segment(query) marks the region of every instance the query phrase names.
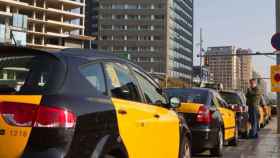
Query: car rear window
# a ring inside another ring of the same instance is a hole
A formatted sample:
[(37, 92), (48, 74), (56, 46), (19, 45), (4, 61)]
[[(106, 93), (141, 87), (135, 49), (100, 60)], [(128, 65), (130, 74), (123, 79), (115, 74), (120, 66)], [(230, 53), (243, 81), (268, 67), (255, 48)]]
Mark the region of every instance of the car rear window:
[(57, 58), (47, 54), (43, 55), (22, 54), (18, 53), (15, 55), (11, 54), (7, 55), (0, 54), (0, 94), (13, 94), (17, 93), (24, 94), (39, 94), (54, 93), (60, 85), (62, 81), (64, 71), (62, 65)]
[(234, 93), (221, 92), (220, 94), (223, 99), (229, 104), (232, 104), (243, 105), (242, 102), (241, 98), (238, 94)]
[(173, 97), (175, 96), (180, 98), (182, 102), (187, 103), (194, 103), (203, 104), (207, 104), (209, 93), (207, 91), (193, 90), (183, 90), (177, 89), (179, 90), (171, 89), (169, 90), (165, 90), (166, 93), (168, 97)]

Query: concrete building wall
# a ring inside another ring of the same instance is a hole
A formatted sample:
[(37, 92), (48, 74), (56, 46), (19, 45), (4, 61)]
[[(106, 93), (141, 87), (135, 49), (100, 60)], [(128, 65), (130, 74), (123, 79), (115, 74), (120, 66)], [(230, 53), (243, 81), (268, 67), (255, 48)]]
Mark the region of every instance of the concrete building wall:
[(237, 57), (231, 56), (210, 56), (213, 55), (227, 55), (234, 54), (235, 50), (234, 46), (224, 46), (222, 47), (209, 47), (207, 50), (206, 54), (209, 55), (208, 60), (209, 69), (210, 73), (213, 73), (215, 82), (222, 83), (224, 87), (224, 89), (229, 90), (237, 89), (238, 75), (238, 70), (237, 66), (239, 63)]
[[(240, 88), (242, 91), (246, 91), (246, 90), (249, 86), (249, 81), (252, 77), (253, 79), (253, 71), (252, 60), (252, 56), (240, 56), (240, 61), (241, 65), (240, 70)], [(237, 51), (237, 55), (239, 53), (245, 54), (243, 53), (249, 54), (253, 52), (249, 49), (238, 49)]]
[(152, 73), (163, 74), (163, 75), (167, 73), (169, 77), (182, 78), (191, 81), (193, 59), (193, 7), (192, 0), (168, 0), (164, 1), (152, 0), (104, 0), (100, 1), (94, 0), (89, 0), (87, 3), (86, 31), (87, 35), (96, 35), (97, 39), (92, 47), (103, 51), (112, 51), (116, 53), (127, 53), (131, 54), (131, 60), (140, 65), (147, 71)]
[[(13, 21), (16, 15), (17, 16), (23, 15), (27, 16), (27, 27), (24, 31), (28, 34), (27, 35), (26, 39), (28, 47), (46, 49), (61, 49), (71, 47), (75, 47), (77, 46), (76, 42), (74, 45), (65, 44), (65, 40), (70, 40), (74, 35), (77, 39), (84, 35), (85, 7), (85, 0), (40, 0), (0, 0), (0, 22), (6, 26), (6, 40), (9, 44), (12, 40), (10, 36), (10, 31), (18, 31), (18, 27), (13, 26)], [(81, 37), (79, 47), (83, 46), (83, 40)], [(19, 31), (23, 31), (22, 29)]]

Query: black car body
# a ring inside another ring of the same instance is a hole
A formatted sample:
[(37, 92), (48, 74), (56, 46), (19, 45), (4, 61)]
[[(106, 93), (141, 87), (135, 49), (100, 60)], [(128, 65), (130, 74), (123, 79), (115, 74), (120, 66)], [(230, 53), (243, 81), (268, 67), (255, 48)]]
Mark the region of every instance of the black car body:
[[(232, 144), (238, 143), (237, 142), (235, 127), (235, 113), (228, 109), (226, 103), (215, 90), (208, 89), (204, 88), (194, 88), (190, 89), (184, 88), (170, 88), (163, 91), (170, 97), (175, 96), (180, 97), (183, 103), (180, 109), (176, 110), (183, 114), (192, 133), (192, 148), (195, 153), (210, 149), (211, 153), (215, 155), (221, 155), (222, 146), (221, 143), (224, 144), (224, 142), (229, 142)], [(223, 134), (221, 139), (220, 134)]]
[(220, 91), (220, 94), (223, 99), (229, 104), (230, 108), (236, 112), (236, 118), (238, 126), (238, 128), (240, 136), (245, 137), (247, 137), (251, 128), (250, 126), (249, 119), (248, 107), (246, 104), (246, 98), (244, 94), (245, 93), (234, 91)]
[[(116, 158), (141, 157), (153, 157), (162, 158), (165, 154), (169, 157), (177, 157), (182, 158), (191, 137), (185, 121), (179, 117), (175, 111), (169, 110), (170, 106), (167, 100), (162, 94), (155, 81), (139, 67), (128, 61), (109, 55), (89, 50), (69, 49), (54, 53), (24, 48), (10, 47), (0, 47), (0, 72), (8, 73), (15, 82), (10, 82), (0, 85), (0, 140), (0, 157), (11, 158), (17, 157), (30, 158), (102, 158), (106, 156)], [(18, 75), (13, 76), (14, 72)]]

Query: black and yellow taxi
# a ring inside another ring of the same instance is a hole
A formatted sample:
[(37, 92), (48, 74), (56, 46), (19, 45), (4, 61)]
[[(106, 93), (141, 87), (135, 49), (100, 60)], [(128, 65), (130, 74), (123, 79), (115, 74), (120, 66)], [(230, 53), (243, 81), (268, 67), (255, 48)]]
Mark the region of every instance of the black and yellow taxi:
[(172, 98), (168, 101), (162, 94), (155, 81), (139, 67), (125, 60), (95, 52), (89, 50), (69, 49), (53, 53), (25, 48), (7, 47), (1, 46), (0, 51), (0, 72), (1, 76), (0, 95), (0, 158), (7, 158), (95, 158), (190, 158), (190, 133), (183, 119), (174, 111), (168, 109), (180, 105), (179, 99)]
[(235, 113), (227, 107), (227, 104), (216, 91), (210, 89), (204, 88), (172, 88), (164, 90), (167, 96), (172, 97), (176, 96), (180, 98), (183, 104), (176, 110), (183, 114), (190, 129), (192, 133), (192, 149), (194, 153), (202, 152), (209, 149), (211, 154), (214, 155), (221, 156), (223, 153), (223, 148), (224, 144), (237, 145), (238, 141), (238, 129), (236, 124)]
[(221, 91), (219, 92), (222, 98), (230, 105), (232, 110), (236, 112), (236, 117), (239, 133), (243, 138), (247, 138), (251, 129), (251, 126), (249, 118), (248, 105), (246, 105), (246, 98), (243, 92), (235, 91)]

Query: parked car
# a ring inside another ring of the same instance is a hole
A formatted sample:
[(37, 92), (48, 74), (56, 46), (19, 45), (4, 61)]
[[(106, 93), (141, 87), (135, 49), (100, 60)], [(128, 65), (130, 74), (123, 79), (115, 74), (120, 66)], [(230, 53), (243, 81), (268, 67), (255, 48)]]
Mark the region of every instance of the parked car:
[(265, 126), (265, 114), (264, 110), (262, 106), (260, 106), (258, 107), (259, 111), (259, 128), (264, 128)]
[[(69, 49), (56, 53), (52, 53), (25, 48), (7, 47), (0, 47), (0, 73), (5, 73), (4, 68), (14, 68), (27, 70), (20, 78), (24, 77), (24, 84), (18, 88), (7, 85), (0, 95), (0, 158), (7, 158), (21, 157), (26, 158), (60, 158), (64, 157), (81, 158), (101, 157), (108, 158), (126, 158), (130, 157), (137, 158), (161, 158), (165, 157), (172, 158), (181, 158), (190, 157), (190, 142), (191, 136), (185, 121), (174, 111), (168, 108), (175, 108), (180, 105), (179, 99), (173, 97), (168, 101), (162, 94), (155, 81), (139, 67), (125, 60), (95, 52), (76, 49)], [(13, 79), (17, 82), (18, 75), (14, 72)]]
[(244, 138), (248, 137), (250, 132), (251, 128), (249, 120), (248, 105), (247, 107), (244, 93), (240, 92), (232, 91), (220, 91), (220, 94), (225, 101), (231, 106), (232, 110), (236, 112), (236, 117), (238, 125), (239, 134)]
[(204, 88), (194, 88), (190, 89), (186, 88), (170, 88), (163, 91), (170, 97), (179, 97), (182, 101), (182, 105), (176, 110), (183, 114), (191, 130), (192, 134), (192, 147), (194, 154), (209, 149), (211, 154), (221, 156), (223, 149), (223, 144), (228, 143), (231, 145), (237, 145), (238, 141), (238, 129), (236, 123), (235, 116), (235, 112), (227, 108), (227, 104), (217, 92), (213, 90)]
[(272, 105), (271, 108), (271, 115), (273, 116), (277, 115), (277, 105)]
[(264, 96), (262, 96), (260, 101), (260, 105), (263, 109), (264, 115), (264, 126), (268, 124), (270, 119), (270, 114), (271, 112), (269, 106), (267, 104)]

